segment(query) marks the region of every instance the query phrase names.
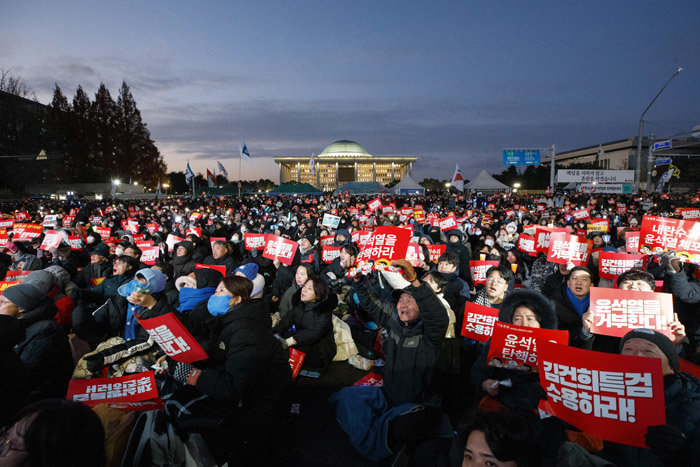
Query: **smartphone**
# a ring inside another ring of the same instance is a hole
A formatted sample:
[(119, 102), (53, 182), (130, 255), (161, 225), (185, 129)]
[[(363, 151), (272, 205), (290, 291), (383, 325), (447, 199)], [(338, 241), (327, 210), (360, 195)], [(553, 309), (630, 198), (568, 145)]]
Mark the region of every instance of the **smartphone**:
[(134, 286), (134, 292), (141, 294), (150, 294), (151, 292), (150, 288), (146, 285), (139, 283)]

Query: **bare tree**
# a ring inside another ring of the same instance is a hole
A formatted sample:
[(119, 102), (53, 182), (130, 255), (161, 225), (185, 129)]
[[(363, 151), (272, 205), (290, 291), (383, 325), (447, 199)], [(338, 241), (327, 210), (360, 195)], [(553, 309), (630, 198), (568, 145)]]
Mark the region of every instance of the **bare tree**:
[(27, 82), (20, 78), (13, 76), (10, 69), (0, 68), (0, 90), (5, 92), (25, 98), (31, 99), (35, 101), (37, 100), (36, 96), (32, 88)]

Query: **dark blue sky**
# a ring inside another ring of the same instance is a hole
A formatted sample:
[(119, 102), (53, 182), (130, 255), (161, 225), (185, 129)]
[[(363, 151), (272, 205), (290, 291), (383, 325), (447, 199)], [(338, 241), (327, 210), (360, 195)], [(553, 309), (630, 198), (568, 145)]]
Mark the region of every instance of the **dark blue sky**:
[(405, 1), (318, 1), (7, 2), (0, 18), (0, 66), (25, 79), (34, 89), (40, 102), (49, 103), (55, 81), (71, 99), (79, 83), (92, 96), (103, 81), (115, 97), (122, 80), (127, 81), (170, 170), (183, 170), (187, 160), (200, 173), (221, 159), (232, 178), (237, 178), (239, 139), (244, 138), (255, 161), (243, 164), (243, 178), (279, 177), (272, 156), (317, 154), (338, 138), (355, 140), (375, 155), (418, 155), (413, 178), (450, 178), (457, 162), (468, 179), (484, 168), (495, 174), (502, 170), (502, 147), (547, 147), (553, 144), (561, 151), (636, 135), (639, 115), (679, 64), (684, 67), (647, 115), (647, 135), (670, 136), (688, 131), (700, 122), (700, 17), (697, 0), (668, 2), (552, 1), (429, 2)]

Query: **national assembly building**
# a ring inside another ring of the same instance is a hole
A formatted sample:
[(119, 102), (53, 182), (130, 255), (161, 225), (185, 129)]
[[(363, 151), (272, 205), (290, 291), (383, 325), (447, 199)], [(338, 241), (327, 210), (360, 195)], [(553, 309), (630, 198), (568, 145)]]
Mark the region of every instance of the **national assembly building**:
[(348, 182), (377, 182), (385, 186), (394, 181), (400, 181), (407, 173), (411, 173), (413, 164), (417, 158), (406, 156), (372, 156), (364, 148), (354, 141), (340, 140), (329, 145), (317, 156), (313, 156), (313, 164), (310, 163), (312, 156), (301, 156), (277, 157), (273, 160), (280, 166), (280, 184), (288, 183), (293, 181), (310, 184), (323, 191), (332, 191)]

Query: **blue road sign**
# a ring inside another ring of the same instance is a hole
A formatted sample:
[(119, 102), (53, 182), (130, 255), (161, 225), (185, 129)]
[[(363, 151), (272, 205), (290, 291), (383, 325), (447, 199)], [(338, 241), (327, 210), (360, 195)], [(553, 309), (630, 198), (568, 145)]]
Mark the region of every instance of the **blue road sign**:
[(655, 161), (655, 166), (657, 166), (668, 165), (672, 163), (672, 159), (670, 158), (656, 158)]
[(503, 149), (503, 161), (504, 165), (540, 165), (540, 149)]
[(654, 151), (662, 149), (666, 149), (671, 148), (671, 140), (664, 140), (666, 141), (661, 141), (653, 143), (653, 151)]

